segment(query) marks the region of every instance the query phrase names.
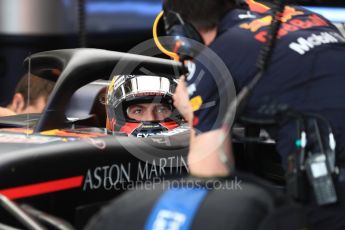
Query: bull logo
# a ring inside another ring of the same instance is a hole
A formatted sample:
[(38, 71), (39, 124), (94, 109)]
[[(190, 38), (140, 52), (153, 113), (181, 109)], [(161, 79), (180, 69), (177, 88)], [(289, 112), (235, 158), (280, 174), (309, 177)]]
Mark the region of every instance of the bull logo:
[[(254, 20), (249, 23), (244, 23), (240, 25), (240, 28), (246, 29), (252, 31), (250, 32), (255, 32), (259, 30), (261, 28), (270, 25), (272, 20), (272, 16), (265, 16), (265, 17)], [(282, 16), (279, 16), (281, 22), (285, 23), (286, 22), (293, 18), (295, 16), (305, 14), (301, 11), (297, 11), (295, 8), (287, 6), (286, 8), (285, 6), (284, 12)]]

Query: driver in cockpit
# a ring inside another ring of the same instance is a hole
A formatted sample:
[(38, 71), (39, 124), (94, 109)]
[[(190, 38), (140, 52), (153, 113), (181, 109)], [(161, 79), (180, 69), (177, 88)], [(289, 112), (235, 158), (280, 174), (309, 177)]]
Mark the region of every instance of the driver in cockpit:
[(166, 132), (172, 131), (182, 125), (183, 120), (178, 112), (173, 105), (172, 96), (175, 90), (177, 83), (175, 79), (169, 77), (161, 76), (133, 75), (117, 75), (112, 78), (107, 91), (106, 100), (107, 122), (107, 128), (111, 131), (124, 132), (124, 133), (138, 137), (146, 137)]

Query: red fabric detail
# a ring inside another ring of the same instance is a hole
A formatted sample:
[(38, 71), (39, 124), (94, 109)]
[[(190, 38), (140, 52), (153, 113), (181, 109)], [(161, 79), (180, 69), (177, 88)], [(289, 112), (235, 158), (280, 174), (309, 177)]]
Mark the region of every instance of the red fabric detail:
[(178, 126), (177, 122), (173, 121), (168, 121), (170, 122), (163, 122), (159, 124), (161, 125), (169, 130), (171, 130), (177, 128)]
[(121, 127), (120, 132), (125, 132), (123, 133), (131, 134), (134, 130), (142, 125), (142, 123), (131, 123), (127, 122), (129, 123), (125, 123), (123, 127)]
[(193, 127), (194, 127), (199, 124), (199, 118), (196, 116), (194, 116), (193, 121), (192, 125), (193, 123)]

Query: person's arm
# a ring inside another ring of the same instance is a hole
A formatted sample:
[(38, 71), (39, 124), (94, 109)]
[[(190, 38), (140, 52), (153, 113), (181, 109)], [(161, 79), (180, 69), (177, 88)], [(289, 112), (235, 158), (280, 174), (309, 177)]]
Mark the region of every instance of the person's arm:
[[(220, 157), (223, 153), (227, 157), (230, 164), (234, 163), (232, 155), (232, 152), (229, 140), (229, 134), (225, 133), (222, 129), (218, 129), (202, 133), (203, 134), (196, 135), (194, 130), (192, 129), (190, 141), (190, 148), (188, 156), (188, 163), (191, 175), (207, 177), (218, 176), (225, 176), (230, 174), (229, 169), (220, 159)], [(189, 124), (191, 128), (193, 127), (193, 110), (189, 101), (189, 97), (186, 85), (183, 77), (181, 77), (173, 97), (174, 101), (174, 105)]]
[(188, 123), (190, 127), (193, 127), (193, 117), (194, 119), (192, 107), (189, 102), (189, 97), (187, 89), (185, 80), (185, 76), (181, 76), (180, 78), (174, 94), (173, 96), (174, 104), (175, 108), (177, 108), (179, 112)]
[(226, 135), (221, 129), (217, 129), (211, 131), (200, 134), (191, 139), (189, 152), (188, 159), (188, 163), (190, 171), (192, 175), (207, 177), (220, 176), (226, 176), (230, 174), (230, 169), (225, 163), (221, 161), (221, 156), (226, 156), (229, 164), (233, 165), (234, 161), (231, 147), (229, 137), (229, 135)]

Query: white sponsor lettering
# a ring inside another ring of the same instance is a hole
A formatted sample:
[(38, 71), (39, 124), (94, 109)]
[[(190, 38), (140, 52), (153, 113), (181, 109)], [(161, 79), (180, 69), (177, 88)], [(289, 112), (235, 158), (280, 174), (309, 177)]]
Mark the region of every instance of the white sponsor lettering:
[(248, 11), (247, 10), (246, 14), (240, 14), (237, 16), (241, 19), (254, 18), (256, 18), (256, 16), (250, 13), (252, 12)]
[(299, 37), (296, 42), (293, 42), (289, 44), (289, 48), (295, 51), (301, 55), (303, 55), (307, 52), (314, 48), (314, 47), (319, 46), (323, 44), (335, 43), (344, 42), (344, 39), (340, 40), (339, 36), (333, 36), (336, 34), (332, 34), (327, 32), (323, 32), (318, 35), (316, 34), (312, 34), (308, 37), (307, 38)]
[(150, 162), (145, 162), (145, 164), (138, 164), (138, 167), (137, 180), (149, 180), (156, 177), (163, 176), (167, 173), (171, 174), (172, 173), (177, 173), (182, 174), (182, 173), (184, 169), (188, 172), (188, 168), (187, 163), (183, 157), (169, 157), (167, 158), (161, 158), (156, 161), (157, 160), (154, 160)]
[[(86, 173), (84, 182), (83, 187), (83, 191), (90, 190), (104, 189), (105, 190), (117, 189), (119, 185), (124, 184), (128, 184), (134, 181), (141, 181), (152, 180), (156, 178), (160, 178), (173, 173), (177, 174), (181, 174), (186, 171), (189, 172), (186, 160), (181, 156), (172, 157), (160, 158), (155, 160), (143, 163), (144, 162), (137, 162), (137, 171), (135, 170), (135, 166), (129, 162), (128, 164), (115, 164), (97, 167), (92, 169), (88, 169)], [(137, 172), (132, 174), (131, 172)]]
[(128, 165), (116, 164), (101, 167), (97, 167), (93, 170), (89, 169), (86, 174), (84, 183), (83, 188), (84, 191), (88, 189), (93, 190), (102, 188), (108, 190), (112, 189), (117, 183), (130, 182), (131, 163), (126, 164)]
[(189, 95), (193, 95), (196, 90), (196, 86), (195, 83), (192, 83), (192, 84), (188, 86), (187, 90)]
[(158, 135), (158, 133), (138, 133), (136, 136), (136, 137), (145, 138), (152, 136)]
[(164, 210), (160, 210), (154, 222), (153, 227), (154, 230), (179, 230), (185, 222), (186, 221), (186, 217), (183, 213), (177, 212), (172, 211), (163, 209)]
[(167, 132), (163, 132), (158, 135), (162, 136), (172, 136), (185, 132), (187, 132), (191, 129), (187, 126), (182, 126), (178, 127), (174, 129)]
[(194, 62), (190, 61), (186, 61), (185, 66), (186, 66), (188, 70), (187, 81), (190, 81), (194, 76), (196, 70), (196, 66)]
[(331, 33), (331, 34), (340, 41), (345, 43), (345, 37), (341, 34), (334, 32)]

